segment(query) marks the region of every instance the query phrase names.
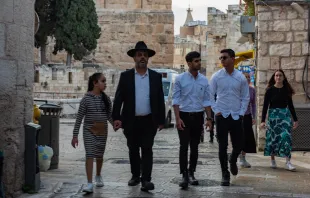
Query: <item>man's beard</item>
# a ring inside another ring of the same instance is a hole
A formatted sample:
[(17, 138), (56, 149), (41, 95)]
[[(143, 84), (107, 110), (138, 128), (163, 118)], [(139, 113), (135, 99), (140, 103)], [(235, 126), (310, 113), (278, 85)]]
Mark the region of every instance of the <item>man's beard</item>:
[(200, 68), (192, 68), (191, 70), (196, 72), (201, 70), (201, 66)]
[(147, 67), (148, 62), (146, 61), (143, 62), (145, 63), (137, 62), (136, 65), (138, 68), (143, 68)]

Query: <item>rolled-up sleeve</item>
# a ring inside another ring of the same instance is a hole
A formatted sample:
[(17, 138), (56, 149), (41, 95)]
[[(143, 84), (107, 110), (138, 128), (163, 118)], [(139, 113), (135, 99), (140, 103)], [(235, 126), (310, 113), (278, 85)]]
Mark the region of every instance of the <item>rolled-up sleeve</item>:
[(179, 78), (176, 78), (175, 83), (173, 90), (172, 99), (172, 105), (180, 105), (181, 88), (181, 86)]
[(210, 95), (210, 86), (207, 80), (206, 81), (206, 88), (204, 94), (203, 105), (204, 107), (208, 107), (211, 106)]

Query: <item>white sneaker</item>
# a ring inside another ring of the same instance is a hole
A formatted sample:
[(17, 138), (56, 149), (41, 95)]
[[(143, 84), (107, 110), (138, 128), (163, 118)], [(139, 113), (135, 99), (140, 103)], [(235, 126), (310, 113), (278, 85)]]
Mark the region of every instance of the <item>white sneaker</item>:
[(276, 169), (277, 167), (276, 161), (275, 160), (271, 160), (271, 168)]
[(103, 181), (101, 176), (96, 176), (95, 179), (96, 187), (103, 187), (104, 185)]
[(294, 171), (297, 169), (290, 163), (292, 162), (288, 161), (285, 166), (285, 170), (286, 169), (290, 171)]
[(251, 164), (247, 162), (245, 156), (241, 156), (240, 158), (239, 165), (244, 168), (250, 168), (251, 166)]
[(83, 189), (83, 192), (89, 193), (93, 193), (93, 184), (92, 183), (88, 183), (86, 188)]

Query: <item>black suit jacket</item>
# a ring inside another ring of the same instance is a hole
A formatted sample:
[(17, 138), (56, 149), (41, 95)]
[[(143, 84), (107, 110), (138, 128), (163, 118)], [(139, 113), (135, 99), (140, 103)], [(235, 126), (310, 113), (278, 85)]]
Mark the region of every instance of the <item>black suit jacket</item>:
[[(133, 126), (135, 119), (135, 69), (131, 69), (121, 73), (119, 83), (115, 95), (113, 107), (113, 112), (112, 114), (113, 120), (122, 120), (122, 129), (128, 130), (133, 129)], [(149, 74), (150, 88), (150, 103), (153, 121), (156, 126), (160, 125), (164, 125), (165, 121), (165, 109), (164, 96), (162, 84), (162, 75), (150, 69), (148, 69)]]

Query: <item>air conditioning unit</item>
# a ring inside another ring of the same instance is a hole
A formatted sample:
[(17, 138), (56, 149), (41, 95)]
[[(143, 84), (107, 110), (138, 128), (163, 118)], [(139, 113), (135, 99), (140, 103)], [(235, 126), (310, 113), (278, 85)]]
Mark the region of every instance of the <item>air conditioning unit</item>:
[(306, 104), (300, 105), (296, 104), (295, 106), (295, 110), (298, 118), (299, 126), (298, 128), (292, 131), (292, 150), (295, 151), (309, 151), (310, 149), (310, 124), (309, 120), (310, 116), (310, 104)]
[(241, 34), (247, 35), (248, 34), (255, 34), (255, 25), (256, 17), (254, 16), (241, 16), (240, 19), (240, 28)]

